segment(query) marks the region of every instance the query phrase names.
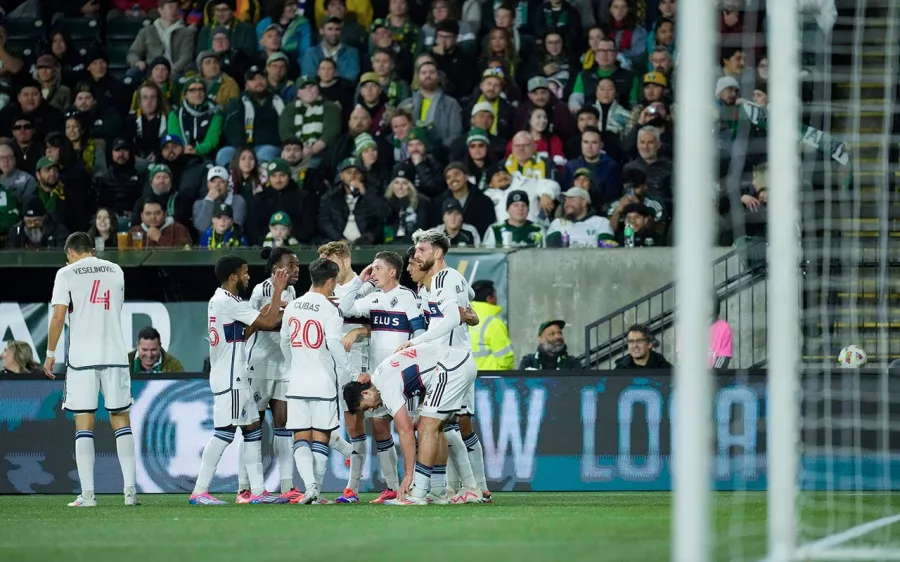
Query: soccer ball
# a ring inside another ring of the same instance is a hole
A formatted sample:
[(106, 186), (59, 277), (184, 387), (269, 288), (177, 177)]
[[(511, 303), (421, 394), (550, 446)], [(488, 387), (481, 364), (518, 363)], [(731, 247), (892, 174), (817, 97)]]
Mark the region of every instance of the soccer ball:
[(859, 368), (866, 365), (868, 359), (865, 351), (856, 345), (850, 345), (841, 349), (838, 359), (839, 367), (848, 369)]

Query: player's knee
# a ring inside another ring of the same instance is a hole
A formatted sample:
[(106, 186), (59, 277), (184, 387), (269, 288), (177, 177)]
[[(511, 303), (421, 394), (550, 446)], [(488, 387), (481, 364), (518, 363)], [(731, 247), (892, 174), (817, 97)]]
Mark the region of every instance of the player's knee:
[(391, 424), (390, 420), (382, 418), (372, 418), (372, 424), (373, 436), (378, 440), (385, 440), (392, 436), (391, 431)]

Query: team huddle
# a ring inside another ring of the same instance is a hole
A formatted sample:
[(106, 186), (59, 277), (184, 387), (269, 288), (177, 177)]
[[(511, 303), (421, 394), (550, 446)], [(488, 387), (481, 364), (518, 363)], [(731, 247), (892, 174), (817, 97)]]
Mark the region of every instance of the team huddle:
[[(203, 450), (199, 474), (189, 503), (196, 505), (224, 505), (208, 491), (221, 455), (240, 427), (242, 434), (237, 503), (289, 503), (300, 504), (357, 503), (367, 444), (364, 420), (369, 419), (386, 488), (372, 503), (408, 505), (491, 502), (486, 484), (481, 445), (472, 427), (476, 370), (466, 325), (479, 323), (470, 306), (471, 291), (465, 278), (444, 263), (450, 240), (438, 231), (420, 231), (414, 236), (415, 246), (409, 250), (407, 270), (420, 285), (419, 294), (399, 284), (404, 258), (393, 252), (381, 252), (358, 276), (352, 271), (349, 246), (338, 241), (320, 247), (320, 258), (310, 263), (311, 290), (297, 299), (292, 286), (299, 277), (299, 262), (290, 248), (266, 249), (268, 279), (255, 287), (247, 304), (238, 297), (250, 285), (247, 263), (238, 256), (225, 256), (215, 265), (220, 285), (209, 304), (210, 384), (214, 399), (214, 435)], [(269, 408), (274, 416), (274, 447), (281, 483), (280, 494), (265, 490), (261, 451), (262, 419)], [(321, 494), (331, 448), (348, 458), (350, 476), (343, 494), (332, 501)], [(403, 481), (399, 479), (398, 456), (391, 428), (392, 421), (399, 436), (405, 469)], [(294, 465), (303, 481), (303, 492), (293, 485)], [(338, 433), (342, 411), (349, 442)]]

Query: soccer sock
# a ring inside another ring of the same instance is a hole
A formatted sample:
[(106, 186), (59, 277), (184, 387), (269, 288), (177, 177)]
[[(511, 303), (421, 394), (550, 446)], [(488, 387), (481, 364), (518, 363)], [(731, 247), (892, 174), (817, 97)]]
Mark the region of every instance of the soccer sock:
[(395, 491), (399, 490), (399, 478), (397, 464), (398, 458), (393, 438), (389, 437), (388, 439), (381, 441), (376, 441), (377, 453), (382, 474), (388, 488)]
[(235, 433), (235, 429), (217, 429), (213, 436), (204, 448), (201, 459), (201, 465), (194, 488), (193, 495), (207, 493), (209, 489), (210, 484), (222, 455), (229, 444), (233, 441)]
[(293, 447), (293, 455), (299, 474), (304, 485), (304, 488), (307, 493), (311, 490), (316, 488), (315, 473), (313, 455), (311, 450), (309, 441), (302, 439), (294, 442)]
[(95, 455), (94, 436), (93, 431), (87, 430), (76, 430), (75, 439), (75, 453), (77, 470), (81, 486), (81, 494), (84, 499), (90, 499), (94, 498), (94, 475)]
[(340, 436), (337, 431), (332, 433), (329, 445), (333, 449), (340, 453), (343, 457), (348, 458), (352, 455), (352, 447), (351, 443), (347, 441)]
[(350, 456), (350, 475), (348, 481), (347, 487), (357, 493), (367, 452), (367, 438), (364, 433), (363, 435), (351, 438), (352, 452)]
[(446, 481), (447, 465), (434, 465), (432, 471), (430, 482), (430, 487), (433, 494), (442, 496), (446, 494), (447, 480)]
[(243, 460), (245, 452), (245, 443), (243, 440), (239, 445), (238, 479), (238, 493), (245, 491), (250, 490), (250, 482), (246, 465)]
[(445, 425), (444, 431), (444, 435), (448, 443), (448, 454), (447, 473), (446, 477), (447, 481), (447, 487), (453, 490), (458, 490), (460, 486), (460, 481), (455, 461), (452, 456), (452, 452), (449, 433), (455, 430), (459, 436), (459, 425), (455, 423), (449, 423)]
[(330, 449), (328, 443), (319, 441), (312, 441), (311, 448), (313, 454), (314, 466), (314, 471), (316, 483), (316, 487), (321, 490), (325, 475), (327, 471), (327, 465), (330, 453)]
[(293, 436), (292, 431), (282, 428), (275, 428), (273, 446), (279, 470), (281, 493), (283, 494), (289, 491), (293, 488), (293, 481), (294, 461), (291, 452)]
[(124, 485), (125, 489), (135, 488), (136, 470), (135, 445), (133, 435), (130, 426), (126, 426), (115, 431), (116, 441), (117, 455), (122, 472)]
[(477, 482), (474, 477), (467, 450), (459, 430), (445, 432), (449, 447), (449, 457), (452, 463), (455, 464), (456, 476), (458, 477), (460, 485), (456, 489), (463, 486), (473, 489), (477, 488)]
[(415, 469), (412, 489), (410, 491), (410, 495), (419, 498), (424, 498), (429, 489), (433, 468), (422, 464), (417, 461), (415, 464)]
[(265, 492), (265, 485), (261, 453), (262, 429), (261, 427), (253, 431), (248, 432), (244, 434), (244, 445), (242, 450), (241, 461), (246, 466), (250, 485), (251, 495), (257, 496)]
[(474, 431), (471, 435), (463, 438), (474, 477), (480, 490), (484, 491), (489, 490), (487, 489), (482, 446), (477, 435)]

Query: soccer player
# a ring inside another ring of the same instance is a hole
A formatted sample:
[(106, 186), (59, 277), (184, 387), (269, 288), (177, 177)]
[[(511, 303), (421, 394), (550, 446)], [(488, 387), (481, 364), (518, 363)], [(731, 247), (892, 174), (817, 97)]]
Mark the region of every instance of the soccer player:
[[(426, 332), (401, 345), (398, 350), (421, 343), (439, 342), (449, 346), (469, 350), (471, 346), (466, 322), (470, 307), (470, 287), (464, 277), (446, 264), (445, 258), (451, 244), (445, 233), (435, 230), (419, 230), (412, 235), (416, 250), (414, 258), (422, 269), (427, 271), (426, 285), (428, 293), (429, 328)], [(490, 502), (491, 498), (486, 483), (482, 448), (472, 424), (474, 409), (475, 390), (473, 381), (459, 410), (458, 419), (462, 439), (475, 481), (474, 486), (463, 461), (461, 449), (455, 441), (455, 431), (447, 432), (450, 454), (454, 455), (462, 487), (450, 501), (454, 502), (467, 501), (470, 495), (478, 496), (479, 501)]]
[(129, 507), (140, 504), (135, 485), (135, 446), (130, 424), (129, 408), (133, 402), (127, 354), (120, 321), (124, 297), (124, 274), (117, 264), (94, 257), (94, 239), (83, 232), (75, 232), (68, 237), (64, 247), (68, 264), (57, 272), (51, 296), (52, 314), (49, 324), (48, 345), (44, 367), (46, 376), (53, 379), (52, 371), (55, 364), (55, 354), (68, 312), (70, 328), (66, 362), (66, 381), (63, 408), (74, 415), (75, 431), (75, 457), (81, 492), (69, 507), (93, 507), (97, 505), (94, 482), (95, 447), (94, 440), (95, 413), (98, 407), (98, 391), (103, 393), (105, 407), (110, 415), (110, 424), (115, 433), (117, 453), (124, 481), (124, 504)]
[(203, 450), (200, 470), (189, 503), (193, 505), (222, 505), (226, 503), (209, 494), (208, 489), (224, 450), (233, 441), (237, 426), (241, 427), (245, 444), (240, 461), (246, 465), (251, 492), (250, 503), (263, 503), (265, 493), (261, 452), (262, 433), (257, 406), (254, 400), (247, 374), (245, 356), (245, 340), (257, 330), (272, 330), (280, 321), (282, 303), (281, 298), (286, 287), (289, 275), (287, 271), (279, 267), (273, 268), (271, 305), (263, 312), (257, 311), (238, 296), (246, 290), (250, 281), (247, 262), (237, 255), (225, 255), (215, 265), (215, 274), (221, 284), (208, 303), (208, 333), (210, 353), (210, 385), (214, 400), (213, 417), (215, 433)]
[[(402, 257), (394, 252), (379, 252), (370, 266), (350, 282), (349, 289), (340, 299), (339, 307), (344, 317), (365, 317), (370, 319), (369, 361), (374, 365), (379, 363), (394, 353), (398, 345), (424, 332), (426, 327), (421, 302), (415, 292), (399, 284), (403, 263)], [(383, 407), (366, 413), (366, 417), (371, 419), (372, 431), (378, 447), (378, 457), (381, 470), (388, 487), (373, 503), (383, 503), (388, 500), (396, 499), (399, 486), (396, 448), (393, 444), (390, 413)], [(358, 489), (348, 487), (337, 501), (343, 503), (355, 503), (359, 501)], [(360, 298), (359, 291), (371, 279), (379, 291)], [(361, 417), (356, 423), (362, 423)]]
[[(459, 408), (477, 374), (474, 362), (469, 351), (450, 347), (440, 341), (406, 347), (383, 361), (371, 376), (362, 375), (358, 381), (349, 383), (342, 388), (344, 399), (352, 410), (374, 411), (383, 405), (392, 416), (399, 434), (405, 465), (405, 475), (398, 492), (398, 500), (386, 503), (394, 505), (426, 505), (429, 488), (433, 488), (432, 472), (442, 453), (443, 425)], [(407, 401), (415, 397), (420, 397), (418, 429), (418, 455), (411, 416), (407, 409)], [(471, 495), (459, 496), (459, 503), (477, 503), (482, 499), (475, 489)]]
[(287, 427), (294, 432), (294, 458), (306, 491), (290, 503), (305, 504), (323, 504), (332, 502), (319, 497), (329, 458), (331, 433), (338, 428), (338, 380), (358, 379), (359, 371), (351, 367), (348, 356), (342, 344), (343, 319), (338, 309), (329, 299), (337, 283), (339, 268), (333, 261), (318, 258), (309, 265), (312, 288), (306, 294), (290, 303), (285, 310), (280, 336), (281, 347), (289, 369), (287, 417)]
[[(273, 447), (279, 469), (281, 484), (280, 497), (267, 493), (263, 495), (266, 503), (285, 503), (301, 494), (293, 485), (294, 463), (292, 453), (292, 433), (286, 429), (286, 402), (285, 393), (287, 381), (287, 372), (284, 365), (284, 358), (280, 346), (280, 325), (269, 331), (259, 330), (252, 335), (247, 353), (248, 374), (251, 390), (259, 412), (260, 421), (264, 419), (266, 410), (271, 406), (274, 430)], [(299, 262), (293, 250), (288, 247), (263, 248), (261, 255), (266, 261), (266, 273), (271, 276), (277, 268), (287, 271), (289, 285), (281, 295), (282, 307), (296, 298), (294, 286), (299, 277)], [(249, 303), (252, 308), (261, 310), (272, 302), (273, 278), (271, 277), (254, 287)], [(239, 462), (239, 490), (236, 503), (248, 503), (251, 497), (250, 484), (245, 463)], [(239, 458), (243, 458), (243, 442)]]

